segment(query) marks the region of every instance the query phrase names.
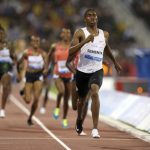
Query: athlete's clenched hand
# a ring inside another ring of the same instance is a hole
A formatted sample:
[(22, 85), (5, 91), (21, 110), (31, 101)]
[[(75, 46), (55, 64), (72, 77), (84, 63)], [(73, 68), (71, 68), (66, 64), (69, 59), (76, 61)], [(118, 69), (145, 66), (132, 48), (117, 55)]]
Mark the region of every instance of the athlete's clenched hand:
[(92, 43), (94, 39), (94, 35), (90, 34), (85, 40), (85, 43), (87, 43), (91, 41)]

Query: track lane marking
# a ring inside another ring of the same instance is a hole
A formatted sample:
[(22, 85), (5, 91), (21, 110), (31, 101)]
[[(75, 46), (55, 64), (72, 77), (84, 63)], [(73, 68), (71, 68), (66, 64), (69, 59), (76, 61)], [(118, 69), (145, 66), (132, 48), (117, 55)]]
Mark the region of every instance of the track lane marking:
[[(26, 138), (22, 137), (10, 137), (12, 138), (8, 137), (2, 138), (1, 136), (0, 140), (1, 140), (3, 141), (6, 140), (54, 140), (52, 137), (48, 138), (32, 138), (24, 137)], [(119, 141), (117, 140), (122, 141), (130, 141), (135, 139), (133, 138), (126, 139), (128, 138), (125, 139), (121, 138), (123, 139), (119, 138), (104, 138), (101, 140), (106, 141)], [(94, 140), (95, 140), (97, 139), (93, 139), (91, 136), (91, 138), (87, 137), (88, 138), (61, 138), (59, 139), (68, 140), (91, 140), (89, 141)], [(2, 142), (0, 141), (0, 144)]]
[[(63, 147), (67, 150), (71, 150), (71, 148), (70, 148), (63, 142), (58, 138), (56, 138), (58, 137), (54, 135), (56, 134), (54, 134), (40, 121), (37, 117), (33, 116), (33, 120), (47, 133), (55, 140)], [(23, 104), (19, 102), (17, 98), (11, 94), (10, 96), (10, 100), (19, 108), (26, 114), (29, 116), (30, 112), (29, 111)]]
[[(119, 121), (120, 120), (116, 120), (107, 116), (105, 116), (100, 113), (99, 117), (99, 121), (101, 121), (106, 124), (120, 131), (122, 131), (128, 134), (133, 136), (134, 137), (146, 142), (150, 143), (150, 133), (145, 132), (137, 129), (135, 127), (129, 126), (129, 125)], [(49, 98), (56, 99), (56, 94), (55, 94), (51, 92), (49, 95)], [(88, 107), (87, 115), (91, 117), (92, 117), (92, 116), (91, 109), (90, 111)], [(69, 107), (72, 107), (71, 101), (69, 99)]]

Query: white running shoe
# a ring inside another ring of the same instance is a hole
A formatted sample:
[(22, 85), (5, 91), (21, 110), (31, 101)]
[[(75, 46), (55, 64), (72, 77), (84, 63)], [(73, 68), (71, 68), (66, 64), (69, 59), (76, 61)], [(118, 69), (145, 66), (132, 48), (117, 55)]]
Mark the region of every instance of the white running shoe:
[(46, 109), (43, 107), (40, 108), (40, 113), (43, 114), (47, 113), (46, 112)]
[(93, 138), (100, 138), (100, 136), (98, 130), (99, 129), (92, 129), (92, 130), (91, 134)]
[(0, 111), (0, 118), (4, 118), (5, 116), (5, 111), (6, 110), (2, 109)]
[(78, 135), (81, 136), (86, 136), (87, 134), (83, 131)]

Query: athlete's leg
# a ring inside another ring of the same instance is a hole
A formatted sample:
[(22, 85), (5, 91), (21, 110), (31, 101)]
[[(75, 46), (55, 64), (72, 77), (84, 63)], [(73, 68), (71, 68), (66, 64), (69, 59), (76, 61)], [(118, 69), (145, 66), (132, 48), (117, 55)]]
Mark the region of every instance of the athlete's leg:
[(77, 103), (77, 117), (79, 120), (83, 120), (83, 114), (82, 116), (83, 108), (86, 98), (86, 96), (84, 97), (79, 98), (79, 99)]
[(49, 91), (51, 87), (51, 79), (46, 79), (45, 86), (45, 93), (42, 107), (46, 108), (46, 103), (47, 105)]
[(7, 100), (9, 95), (11, 91), (11, 76), (7, 73), (3, 75), (1, 79), (2, 87), (3, 87), (2, 91), (2, 95), (1, 108), (1, 117), (5, 117), (5, 109)]
[(45, 89), (45, 94), (43, 102), (43, 106), (41, 107), (46, 108), (46, 106), (48, 99), (48, 95), (50, 86), (46, 86)]
[(94, 73), (90, 79), (89, 84), (91, 91), (91, 97), (92, 101), (91, 106), (92, 115), (93, 123), (93, 127), (92, 134), (91, 132), (93, 138), (99, 138), (100, 136), (98, 132), (98, 125), (99, 115), (100, 103), (99, 94), (99, 90), (102, 84), (103, 75), (103, 71), (102, 69)]
[[(81, 121), (83, 122), (79, 123), (83, 125), (85, 118), (87, 114), (88, 107), (88, 103), (89, 99), (87, 97), (83, 105), (82, 112), (82, 120)], [(81, 133), (78, 134), (82, 136), (88, 135), (82, 130)], [(89, 95), (89, 94), (88, 93), (88, 95)]]
[(55, 85), (58, 91), (57, 100), (56, 107), (59, 108), (60, 106), (61, 99), (64, 95), (64, 93), (65, 89), (64, 84), (62, 80), (63, 79), (58, 78), (56, 79), (55, 80)]
[(56, 108), (54, 110), (53, 115), (54, 119), (58, 119), (60, 110), (60, 104), (61, 100), (64, 95), (64, 93), (65, 89), (64, 84), (62, 80), (63, 79), (58, 78), (56, 79), (55, 80), (55, 85), (58, 92), (56, 104)]
[(78, 94), (76, 90), (76, 85), (75, 81), (72, 81), (71, 86), (71, 94), (72, 104), (72, 108), (73, 110), (77, 110), (77, 106)]
[(33, 87), (33, 83), (26, 82), (25, 85), (24, 90), (24, 94), (23, 98), (26, 103), (29, 104), (32, 100), (32, 95)]
[(22, 82), (20, 83), (21, 85), (20, 95), (24, 95), (24, 92), (25, 88), (24, 90), (25, 86), (25, 77), (27, 65), (27, 62), (24, 60), (20, 67), (19, 80)]
[(68, 103), (71, 91), (71, 82), (69, 81), (65, 83), (64, 82), (65, 88), (64, 100), (63, 109), (63, 120), (62, 124), (64, 128), (68, 127), (68, 122), (67, 118), (68, 110)]
[(45, 114), (46, 110), (46, 106), (48, 101), (48, 97), (49, 91), (51, 87), (51, 79), (46, 78), (44, 81), (44, 89), (45, 87), (44, 92), (44, 96), (41, 108), (40, 107), (40, 112), (41, 114)]
[(79, 97), (77, 104), (77, 113), (76, 126), (76, 131), (79, 135), (81, 133), (83, 129), (82, 125), (83, 121), (83, 115), (82, 115), (84, 103), (86, 99), (86, 95), (85, 97)]
[(83, 106), (82, 112), (82, 116), (83, 120), (82, 118), (82, 125), (84, 121), (87, 114), (88, 107), (90, 96), (91, 98), (91, 95), (90, 90), (87, 95), (86, 99)]
[(95, 129), (97, 129), (99, 116), (100, 103), (99, 98), (98, 91), (99, 93), (99, 86), (95, 84), (92, 84), (91, 87), (91, 97), (92, 101), (91, 106), (92, 115), (93, 123), (93, 129), (97, 128)]
[(99, 114), (100, 104), (98, 92), (99, 90), (99, 86), (96, 84), (91, 84), (91, 97), (92, 101), (91, 108), (92, 114), (93, 124), (93, 128), (91, 134), (93, 138), (100, 138), (100, 136), (98, 130), (98, 126)]
[(30, 125), (34, 124), (32, 122), (32, 117), (34, 114), (38, 106), (39, 97), (40, 97), (42, 89), (42, 83), (43, 85), (42, 81), (36, 81), (35, 83), (34, 81), (33, 87), (34, 91), (33, 92), (33, 102), (31, 107), (31, 111), (28, 119), (28, 124)]
[(64, 105), (63, 106), (64, 110), (63, 119), (65, 119), (67, 115), (68, 111), (68, 101), (70, 96), (71, 88), (71, 84), (72, 83), (68, 82), (63, 85), (65, 85), (65, 89), (64, 100)]
[(76, 129), (77, 133), (81, 134), (79, 133), (81, 133), (83, 129), (82, 125), (83, 121), (82, 122), (83, 118), (83, 115), (82, 115), (84, 103), (85, 103), (86, 97), (88, 93), (89, 89), (88, 84), (89, 77), (86, 74), (79, 71), (77, 71), (76, 76), (76, 84), (78, 92), (79, 100), (78, 98), (77, 107), (77, 116), (76, 125)]

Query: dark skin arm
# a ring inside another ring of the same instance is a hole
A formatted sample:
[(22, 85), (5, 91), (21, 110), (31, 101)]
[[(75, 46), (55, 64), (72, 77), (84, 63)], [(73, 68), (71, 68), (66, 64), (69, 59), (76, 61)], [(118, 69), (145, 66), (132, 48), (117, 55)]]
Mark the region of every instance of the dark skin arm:
[(5, 43), (7, 47), (10, 51), (10, 56), (15, 64), (17, 63), (17, 57), (15, 51), (14, 46), (12, 42), (10, 43), (6, 43), (8, 42)]
[(109, 33), (105, 31), (104, 32), (104, 33), (106, 41), (106, 46), (104, 50), (107, 57), (108, 56), (114, 64), (115, 68), (118, 73), (120, 73), (122, 69), (121, 67), (116, 60), (111, 51), (111, 49), (108, 43)]
[(75, 67), (74, 67), (72, 62), (75, 57), (74, 55), (70, 56), (69, 56), (66, 63), (67, 68), (73, 73), (76, 74), (76, 70)]
[(54, 54), (55, 48), (55, 44), (52, 44), (47, 55), (46, 52), (44, 56), (43, 56), (45, 63), (45, 64), (43, 72), (44, 75), (47, 75), (49, 67), (50, 62), (52, 66), (54, 63)]
[(49, 51), (48, 56), (48, 65), (50, 62), (54, 63), (54, 55), (56, 44), (52, 44)]
[(71, 72), (76, 73), (76, 69), (74, 67), (71, 63), (71, 62), (75, 57), (78, 52), (79, 52), (83, 45), (84, 45), (89, 42), (94, 40), (94, 36), (93, 35), (89, 35), (85, 40), (85, 37), (83, 31), (81, 29), (77, 29), (79, 30), (75, 31), (72, 41), (71, 46), (69, 50), (69, 55), (67, 60), (66, 65)]
[(22, 66), (24, 60), (27, 59), (27, 51), (25, 50), (22, 56), (17, 62), (17, 81), (20, 82), (23, 78), (22, 73), (24, 72), (21, 72), (25, 69), (24, 68), (23, 66), (25, 65)]
[(89, 42), (94, 40), (94, 36), (92, 34), (90, 35), (85, 39), (85, 37), (83, 32), (80, 28), (79, 30), (77, 30), (74, 34), (70, 49), (69, 50), (69, 56), (76, 55), (77, 52), (81, 50), (80, 49), (82, 48), (82, 46)]
[(42, 56), (44, 60), (44, 67), (43, 74), (46, 75), (48, 71), (48, 58), (46, 52), (42, 51)]
[(24, 51), (23, 55), (22, 56), (17, 62), (17, 71), (19, 74), (21, 70), (20, 66), (23, 61), (23, 60), (27, 58), (27, 51)]

